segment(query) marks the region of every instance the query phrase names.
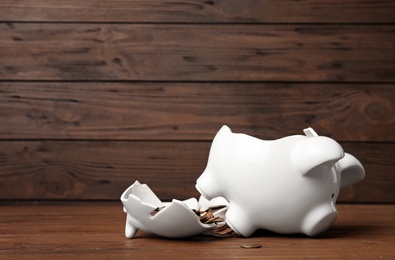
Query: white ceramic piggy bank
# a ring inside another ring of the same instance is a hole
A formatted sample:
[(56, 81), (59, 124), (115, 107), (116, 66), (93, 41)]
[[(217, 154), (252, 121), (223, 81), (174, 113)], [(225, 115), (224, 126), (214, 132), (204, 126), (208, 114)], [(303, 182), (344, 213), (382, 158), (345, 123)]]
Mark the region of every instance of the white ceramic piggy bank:
[(302, 233), (313, 236), (325, 230), (335, 221), (337, 214), (335, 203), (341, 187), (354, 183), (363, 179), (365, 175), (363, 167), (359, 161), (351, 155), (343, 152), (342, 147), (331, 138), (319, 136), (310, 128), (304, 130), (305, 135), (295, 135), (272, 141), (261, 140), (244, 134), (233, 134), (228, 126), (223, 126), (214, 138), (210, 151), (207, 167), (197, 181), (196, 187), (201, 194), (208, 199), (219, 197), (224, 197), (229, 203), (229, 208), (226, 214), (226, 222), (238, 235), (249, 236), (257, 229), (265, 229), (280, 233)]

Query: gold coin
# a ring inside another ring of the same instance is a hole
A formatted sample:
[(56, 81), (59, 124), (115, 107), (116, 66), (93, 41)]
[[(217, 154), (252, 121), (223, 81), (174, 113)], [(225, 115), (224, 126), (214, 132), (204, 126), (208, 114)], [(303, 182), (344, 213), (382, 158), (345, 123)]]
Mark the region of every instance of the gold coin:
[(261, 245), (259, 244), (243, 244), (239, 246), (242, 248), (248, 249), (251, 248), (261, 248)]

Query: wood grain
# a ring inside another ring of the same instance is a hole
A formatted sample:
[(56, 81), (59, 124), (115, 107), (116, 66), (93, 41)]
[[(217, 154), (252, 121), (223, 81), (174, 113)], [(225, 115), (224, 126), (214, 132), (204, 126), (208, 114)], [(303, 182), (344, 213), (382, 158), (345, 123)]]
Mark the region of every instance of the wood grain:
[(118, 200), (122, 192), (136, 180), (147, 183), (154, 188), (156, 193), (165, 199), (198, 195), (194, 188), (195, 181), (204, 169), (210, 143), (180, 142), (100, 142), (42, 141), (35, 141), (31, 142), (23, 141), (9, 142), (0, 142), (1, 159), (0, 182), (0, 199), (30, 199), (112, 200)]
[(342, 143), (347, 150), (362, 161), (367, 171), (366, 180), (343, 190), (339, 200), (349, 202), (395, 203), (394, 187), (395, 99), (395, 0), (277, 0), (207, 0), (107, 0), (66, 1), (46, 0), (2, 0), (0, 4), (0, 201), (51, 200), (118, 200), (121, 192), (136, 179), (148, 183), (163, 199), (182, 198), (198, 195), (193, 185), (205, 166), (211, 140), (222, 125), (227, 124), (234, 130), (264, 139), (274, 139), (293, 134), (300, 134), (302, 129), (311, 126), (321, 135), (329, 136)]
[(122, 80), (145, 81), (280, 81), (309, 82), (315, 81), (326, 82), (395, 82), (395, 25), (371, 26), (341, 25), (222, 25), (132, 24), (93, 24), (1, 23), (0, 28), (0, 80)]
[[(170, 200), (174, 198), (182, 199), (200, 196), (194, 187), (196, 180), (204, 170), (207, 162), (210, 142), (140, 142), (76, 141), (2, 141), (0, 145), (0, 200), (109, 200), (118, 200), (123, 191), (136, 180), (148, 184), (155, 193), (163, 200)], [(395, 165), (393, 158), (395, 151), (395, 144), (365, 143), (342, 143), (345, 150), (354, 155), (363, 163), (366, 171), (366, 179), (358, 184), (345, 188), (341, 193), (339, 201), (346, 202), (366, 202), (371, 203), (378, 202), (395, 203), (395, 180), (393, 172)]]
[[(80, 258), (87, 259), (131, 258), (136, 259), (153, 259), (157, 258), (182, 259), (188, 258), (193, 259), (209, 258), (226, 259), (260, 259), (264, 258), (277, 259), (297, 259), (306, 257), (332, 259), (375, 259), (379, 258), (390, 259), (395, 258), (395, 224), (394, 219), (395, 205), (338, 205), (339, 217), (331, 228), (317, 238), (312, 238), (300, 235), (286, 236), (263, 231), (259, 231), (249, 238), (236, 237), (226, 238), (217, 238), (203, 235), (184, 239), (165, 239), (140, 231), (135, 239), (126, 239), (123, 234), (125, 217), (120, 203), (106, 205), (36, 205), (2, 206), (0, 213), (0, 249), (4, 258), (27, 259), (59, 258), (70, 259)], [(262, 245), (259, 249), (244, 249), (239, 246), (246, 243), (250, 244), (255, 243)]]
[(100, 83), (78, 83), (56, 82), (49, 83), (13, 82), (0, 82), (0, 139), (32, 139), (137, 140), (199, 140), (210, 141), (222, 125), (226, 124), (236, 132), (246, 133), (264, 139), (274, 139), (293, 134), (302, 134), (304, 128), (311, 126), (321, 135), (330, 136), (338, 141), (370, 141), (395, 142), (395, 84), (326, 84), (264, 83)]
[(390, 0), (379, 0), (375, 1), (365, 0), (305, 0), (301, 1), (285, 0), (272, 1), (268, 0), (244, 0), (241, 5), (239, 0), (184, 0), (180, 1), (164, 0), (147, 0), (143, 1), (129, 0), (112, 0), (108, 1), (90, 0), (81, 1), (75, 0), (64, 1), (48, 0), (2, 0), (0, 4), (0, 21), (49, 22), (120, 22), (179, 23), (393, 23), (395, 19), (395, 3)]

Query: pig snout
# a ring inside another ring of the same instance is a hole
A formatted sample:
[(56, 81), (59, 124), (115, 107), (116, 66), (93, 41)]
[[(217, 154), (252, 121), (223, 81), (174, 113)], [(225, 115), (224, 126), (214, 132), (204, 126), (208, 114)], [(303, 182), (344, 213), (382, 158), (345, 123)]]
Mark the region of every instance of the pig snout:
[(306, 235), (311, 236), (315, 236), (329, 228), (335, 221), (337, 217), (337, 211), (335, 207), (333, 202), (320, 205), (308, 213), (304, 219), (302, 225), (302, 230)]

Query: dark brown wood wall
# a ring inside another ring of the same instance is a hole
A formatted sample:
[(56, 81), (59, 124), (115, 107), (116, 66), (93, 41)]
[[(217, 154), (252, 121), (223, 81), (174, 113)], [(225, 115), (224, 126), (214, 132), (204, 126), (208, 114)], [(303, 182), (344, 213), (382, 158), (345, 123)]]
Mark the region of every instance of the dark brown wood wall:
[(179, 1), (161, 0), (84, 0), (57, 1), (53, 0), (1, 0), (0, 5), (0, 200), (117, 200), (124, 189), (137, 180), (149, 184), (161, 199), (183, 198), (199, 195), (194, 187), (195, 181), (204, 169), (212, 138), (224, 123), (236, 131), (267, 139), (273, 139), (293, 134), (301, 134), (304, 128), (311, 126), (321, 135), (327, 135), (339, 141), (347, 151), (360, 159), (365, 167), (367, 176), (364, 181), (342, 190), (340, 202), (395, 203), (395, 1), (341, 0), (183, 0)]

